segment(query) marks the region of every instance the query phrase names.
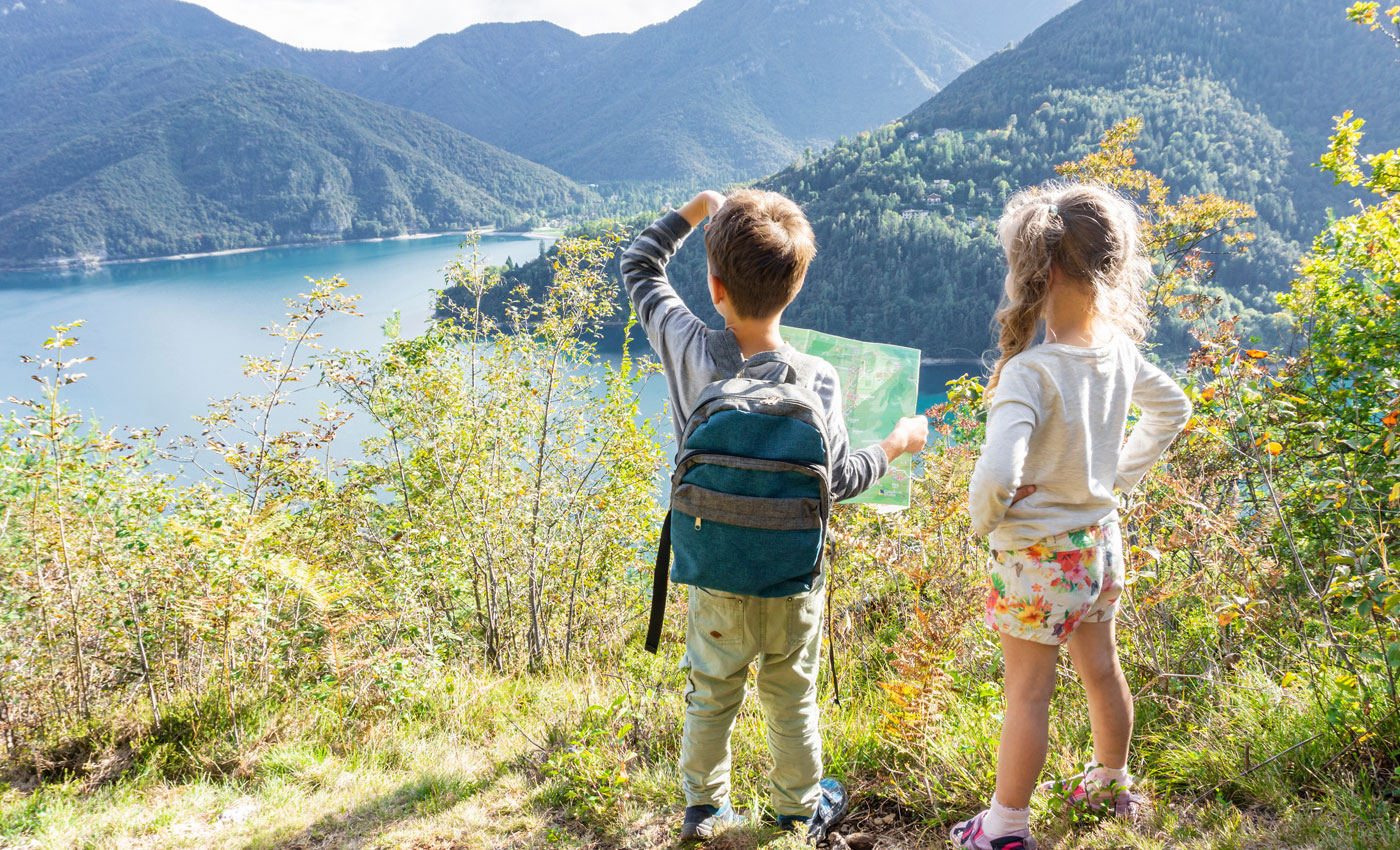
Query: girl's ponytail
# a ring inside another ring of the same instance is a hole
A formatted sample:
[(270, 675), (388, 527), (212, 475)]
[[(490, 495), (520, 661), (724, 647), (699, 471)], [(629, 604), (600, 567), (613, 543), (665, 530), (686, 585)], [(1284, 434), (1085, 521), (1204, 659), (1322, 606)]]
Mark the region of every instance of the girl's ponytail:
[(989, 395), (994, 392), (1006, 363), (1033, 343), (1045, 305), (1052, 264), (1067, 279), (1092, 289), (1094, 317), (1107, 321), (1137, 343), (1146, 339), (1147, 313), (1143, 285), (1153, 272), (1143, 249), (1139, 233), (1140, 219), (1132, 203), (1114, 190), (1095, 184), (1053, 182), (1019, 192), (1010, 199), (997, 228), (1008, 266), (1003, 299), (995, 317), (999, 327), (998, 356), (986, 389)]

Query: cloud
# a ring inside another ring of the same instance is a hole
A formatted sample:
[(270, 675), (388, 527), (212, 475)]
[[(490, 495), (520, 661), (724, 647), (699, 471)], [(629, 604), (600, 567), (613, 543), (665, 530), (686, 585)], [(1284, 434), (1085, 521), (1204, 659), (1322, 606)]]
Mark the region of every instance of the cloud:
[(290, 44), (306, 47), (366, 50), (415, 44), (435, 34), (458, 31), (474, 24), (495, 21), (548, 20), (579, 33), (628, 32), (674, 16), (699, 0), (192, 0), (225, 18)]

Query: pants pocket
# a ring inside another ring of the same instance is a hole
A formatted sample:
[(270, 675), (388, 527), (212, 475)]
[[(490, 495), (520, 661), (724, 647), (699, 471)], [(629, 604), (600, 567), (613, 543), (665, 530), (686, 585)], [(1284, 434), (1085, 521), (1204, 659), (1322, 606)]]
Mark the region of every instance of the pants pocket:
[(713, 591), (691, 585), (689, 596), (689, 624), (691, 637), (700, 643), (720, 647), (732, 647), (741, 643), (744, 636), (744, 600), (735, 595)]
[(824, 585), (807, 593), (787, 598), (787, 652), (791, 655), (821, 633), (820, 632), (826, 597)]

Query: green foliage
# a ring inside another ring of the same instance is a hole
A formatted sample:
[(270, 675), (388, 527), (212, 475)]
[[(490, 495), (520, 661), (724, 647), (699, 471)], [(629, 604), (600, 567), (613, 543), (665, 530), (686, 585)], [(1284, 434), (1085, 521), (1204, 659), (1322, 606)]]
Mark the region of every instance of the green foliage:
[(627, 708), (624, 698), (620, 696), (607, 706), (592, 705), (585, 710), (578, 726), (565, 743), (549, 756), (541, 772), (556, 781), (553, 794), (555, 804), (566, 808), (582, 823), (594, 828), (613, 829), (621, 817), (623, 806), (630, 797), (628, 765), (637, 757), (628, 740), (633, 737), (634, 725), (626, 717)]
[[(0, 659), (6, 755), (42, 778), (82, 770), (87, 758), (134, 740), (110, 725), (113, 718), (143, 715), (152, 728), (194, 741), (211, 732), (237, 749), (251, 733), (249, 706), (292, 698), (333, 714), (411, 711), (426, 701), (425, 676), (451, 665), (502, 670), (595, 662), (619, 650), (642, 596), (648, 557), (636, 547), (658, 526), (653, 489), (662, 456), (651, 425), (637, 417), (637, 363), (601, 364), (583, 338), (612, 307), (598, 266), (613, 244), (575, 238), (563, 244), (554, 285), (542, 302), (518, 302), (510, 328), (498, 328), (482, 316), (461, 330), (442, 325), (417, 338), (390, 338), (381, 352), (337, 352), (314, 359), (322, 317), (355, 311), (341, 280), (315, 281), (307, 294), (289, 302), (289, 320), (268, 330), (283, 346), (278, 356), (245, 358), (245, 372), (263, 381), (263, 391), (214, 404), (187, 458), (211, 473), (211, 480), (180, 487), (149, 468), (153, 435), (94, 432), (62, 403), (61, 389), (83, 376), (72, 371), (86, 358), (69, 357), (77, 324), (59, 326), (35, 364), (44, 392), (4, 425), (0, 456), (0, 588)], [(328, 405), (284, 431), (294, 388), (315, 378), (334, 386), (355, 413), (372, 417), (381, 428), (354, 462), (335, 459), (334, 439), (347, 414)], [(468, 259), (452, 268), (452, 279), (484, 289), (496, 280)], [(62, 758), (48, 748), (63, 740), (91, 740)]]
[[(596, 226), (546, 258), (547, 281), (461, 259), (446, 272), (457, 320), (408, 339), (391, 320), (382, 351), (313, 354), (322, 317), (355, 309), (340, 280), (314, 282), (272, 334), (283, 351), (244, 362), (264, 390), (213, 406), (198, 456), (223, 481), (180, 486), (150, 469), (156, 436), (97, 431), (63, 404), (63, 388), (80, 379), (73, 324), (57, 326), (34, 359), (40, 391), (0, 428), (0, 742), (18, 780), (42, 783), (37, 791), (0, 790), (0, 838), (59, 844), (184, 841), (165, 805), (191, 787), (185, 810), (210, 842), (458, 842), (463, 824), (485, 843), (635, 846), (671, 835), (683, 682), (673, 657), (656, 659), (637, 647), (662, 458), (650, 423), (637, 421), (635, 361), (604, 367), (586, 341), (615, 308), (610, 228)], [(1247, 244), (1237, 226), (1251, 210), (1195, 184), (1183, 198), (1134, 160), (1136, 123), (1122, 123), (1062, 170), (1125, 187), (1153, 213), (1144, 234), (1159, 256), (1158, 313), (1200, 343), (1181, 371), (1197, 417), (1123, 508), (1129, 584), (1118, 632), (1138, 714), (1131, 766), (1158, 804), (1143, 824), (1077, 822), (1048, 798), (1035, 801), (1036, 832), (1068, 846), (1353, 846), (1361, 823), (1369, 843), (1388, 846), (1400, 839), (1393, 796), (1400, 730), (1400, 593), (1395, 536), (1400, 497), (1400, 152), (1361, 156), (1362, 124), (1343, 114), (1322, 162), (1332, 177), (1370, 196), (1315, 238), (1283, 300), (1301, 345), (1291, 357), (1241, 337), (1232, 304), (1213, 291), (1207, 246)], [(831, 646), (843, 664), (844, 704), (823, 708), (828, 762), (858, 793), (853, 826), (914, 847), (940, 840), (953, 819), (981, 806), (991, 786), (1001, 709), (997, 645), (979, 621), (986, 553), (965, 515), (966, 485), (982, 435), (982, 384), (964, 377), (932, 413), (942, 439), (925, 454), (909, 511), (891, 516), (839, 506), (830, 533)], [(328, 406), (281, 432), (291, 388), (318, 378), (379, 429), (352, 459), (332, 460), (338, 410)], [(1068, 669), (1052, 713), (1049, 779), (1076, 772), (1091, 746), (1084, 701)], [(764, 724), (750, 701), (736, 722), (734, 796), (761, 816)], [(296, 826), (224, 833), (209, 813), (246, 793), (296, 812)], [(383, 791), (365, 793), (334, 766), (377, 777)], [(876, 171), (889, 137), (877, 137), (863, 168)], [(772, 840), (757, 828), (737, 831), (738, 847)], [(482, 306), (508, 287), (494, 318)], [(440, 821), (468, 800), (461, 822)]]
[(1372, 202), (1357, 204), (1353, 215), (1331, 221), (1299, 266), (1300, 277), (1282, 303), (1294, 314), (1306, 345), (1297, 359), (1289, 362), (1262, 396), (1269, 412), (1261, 439), (1298, 461), (1273, 471), (1304, 553), (1326, 598), (1360, 618), (1340, 647), (1368, 689), (1383, 679), (1393, 707), (1400, 709), (1396, 680), (1400, 673), (1400, 579), (1397, 510), (1400, 500), (1400, 281), (1400, 149), (1358, 158), (1363, 122), (1347, 113), (1338, 119), (1332, 145), (1321, 163), (1338, 181), (1368, 189)]
[(1372, 0), (1368, 2), (1356, 2), (1348, 10), (1347, 14), (1349, 20), (1367, 27), (1372, 31), (1383, 32), (1400, 47), (1400, 6), (1391, 6), (1382, 13), (1380, 3)]

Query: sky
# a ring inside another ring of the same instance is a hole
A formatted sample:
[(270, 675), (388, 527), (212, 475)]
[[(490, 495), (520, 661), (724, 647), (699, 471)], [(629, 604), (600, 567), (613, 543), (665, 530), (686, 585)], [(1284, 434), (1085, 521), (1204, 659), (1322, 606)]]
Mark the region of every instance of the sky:
[(413, 45), (433, 35), (458, 31), (479, 22), (547, 20), (579, 33), (628, 32), (667, 19), (696, 4), (699, 0), (190, 0), (229, 20), (295, 46), (332, 49), (367, 50)]

